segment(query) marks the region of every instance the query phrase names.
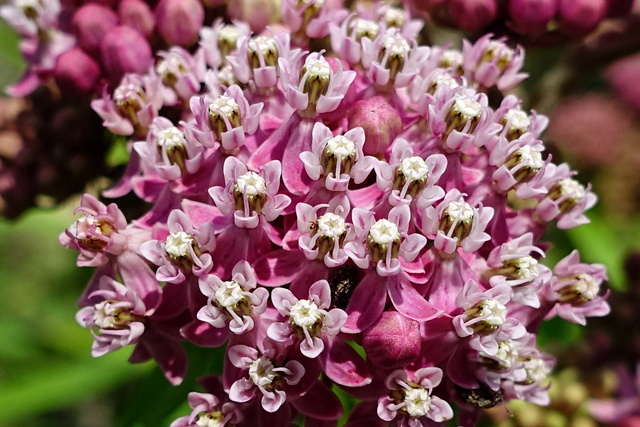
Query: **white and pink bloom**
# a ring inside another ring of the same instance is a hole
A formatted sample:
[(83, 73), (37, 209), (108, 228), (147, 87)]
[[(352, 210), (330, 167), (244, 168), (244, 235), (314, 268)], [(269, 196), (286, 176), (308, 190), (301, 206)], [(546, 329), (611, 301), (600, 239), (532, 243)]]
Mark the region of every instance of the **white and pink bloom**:
[(188, 174), (195, 174), (202, 165), (205, 155), (205, 148), (197, 142), (189, 129), (182, 126), (174, 126), (172, 122), (163, 117), (156, 117), (152, 122), (145, 141), (138, 141), (133, 144), (133, 148), (140, 156), (143, 165), (155, 171), (161, 179), (168, 181), (175, 181)]
[(110, 95), (105, 87), (101, 99), (96, 99), (90, 105), (104, 121), (103, 125), (114, 133), (120, 135), (129, 135), (134, 134), (142, 136), (146, 134), (154, 118), (158, 116), (158, 112), (163, 105), (162, 81), (158, 76), (150, 75), (126, 74), (120, 83)]
[(324, 187), (331, 191), (342, 192), (347, 190), (350, 182), (353, 178), (354, 183), (359, 184), (365, 180), (376, 163), (376, 159), (371, 156), (364, 156), (363, 151), (363, 146), (365, 142), (365, 134), (362, 128), (352, 128), (342, 135), (334, 136), (330, 129), (318, 121), (313, 127), (313, 131), (311, 151), (301, 152), (300, 157), (307, 174), (312, 180), (317, 181), (324, 177)]
[(109, 262), (109, 257), (118, 255), (127, 249), (127, 236), (123, 233), (127, 227), (127, 221), (122, 212), (115, 203), (105, 205), (93, 196), (87, 193), (82, 196), (81, 203), (74, 213), (80, 212), (84, 216), (76, 221), (59, 236), (59, 242), (65, 247), (79, 251), (77, 265), (82, 267), (86, 266), (93, 267), (103, 265)]
[(216, 395), (205, 393), (191, 392), (188, 396), (188, 402), (192, 410), (191, 414), (176, 419), (169, 427), (187, 427), (216, 426), (223, 427), (228, 425), (231, 426), (240, 423), (243, 419), (242, 413), (236, 404), (230, 402), (222, 403)]
[(194, 134), (201, 144), (209, 148), (213, 148), (217, 142), (224, 150), (233, 152), (244, 145), (246, 136), (254, 134), (258, 128), (260, 116), (264, 103), (250, 104), (239, 87), (233, 84), (224, 93), (218, 96), (210, 94), (191, 98), (190, 105), (195, 121), (191, 126)]
[(377, 414), (383, 420), (389, 422), (395, 421), (400, 425), (406, 425), (419, 427), (431, 425), (430, 423), (434, 421), (439, 423), (453, 418), (453, 411), (449, 403), (437, 396), (433, 395), (433, 391), (441, 382), (443, 378), (443, 373), (441, 369), (436, 367), (426, 367), (413, 372), (408, 372), (402, 369), (394, 371), (386, 378), (385, 385), (391, 392), (389, 396), (381, 397), (378, 401)]
[(242, 371), (245, 375), (231, 384), (229, 391), (229, 396), (232, 401), (242, 403), (258, 398), (263, 409), (268, 412), (275, 412), (284, 404), (288, 397), (286, 389), (290, 386), (296, 386), (300, 381), (305, 373), (304, 365), (296, 360), (289, 360), (285, 362), (277, 360), (276, 350), (269, 348), (261, 353), (257, 349), (244, 345), (236, 345), (228, 349), (228, 357), (231, 364)]
[(434, 244), (436, 248), (451, 255), (459, 247), (468, 253), (478, 250), (490, 237), (484, 230), (493, 216), (494, 209), (490, 207), (477, 206), (473, 207), (465, 201), (463, 196), (456, 188), (448, 192), (440, 203), (436, 207), (430, 206), (423, 211), (422, 230), (428, 236), (434, 236)]
[(228, 325), (230, 331), (236, 334), (242, 334), (253, 329), (256, 321), (266, 309), (269, 296), (268, 292), (265, 288), (257, 287), (255, 275), (249, 263), (241, 260), (233, 269), (231, 279), (224, 281), (216, 275), (211, 274), (200, 278), (199, 283), (200, 290), (207, 298), (207, 304), (198, 311), (197, 318), (202, 321), (208, 323), (217, 328), (223, 328)]
[(158, 240), (151, 240), (144, 243), (140, 246), (140, 252), (150, 261), (159, 267), (155, 275), (159, 281), (165, 281), (171, 283), (181, 283), (192, 274), (199, 277), (208, 273), (214, 265), (210, 253), (216, 248), (216, 240), (212, 223), (204, 223), (197, 228), (183, 211), (177, 209), (170, 212), (167, 222), (168, 232), (164, 241)]
[(300, 340), (300, 350), (303, 355), (310, 358), (316, 358), (325, 348), (324, 340), (332, 339), (339, 333), (347, 318), (347, 314), (342, 310), (337, 308), (329, 309), (331, 304), (331, 292), (328, 282), (321, 280), (310, 286), (308, 299), (297, 299), (292, 292), (284, 288), (277, 288), (272, 291), (272, 301), (279, 314), (288, 318), (285, 322), (275, 322), (270, 325), (267, 334), (272, 340), (283, 342)]
[(464, 75), (471, 84), (475, 84), (485, 88), (497, 87), (501, 91), (505, 92), (516, 86), (526, 78), (528, 74), (520, 72), (524, 62), (524, 50), (520, 46), (515, 49), (508, 46), (503, 39), (492, 39), (492, 34), (487, 34), (476, 41), (473, 45), (465, 40), (463, 47), (463, 60)]
[(572, 322), (584, 325), (587, 317), (597, 317), (606, 316), (610, 311), (610, 306), (606, 301), (609, 291), (605, 291), (602, 285), (607, 279), (605, 267), (600, 264), (588, 264), (580, 262), (579, 252), (574, 251), (557, 263), (553, 270), (554, 276), (545, 294), (545, 298), (552, 302), (556, 302), (555, 310), (558, 316)]

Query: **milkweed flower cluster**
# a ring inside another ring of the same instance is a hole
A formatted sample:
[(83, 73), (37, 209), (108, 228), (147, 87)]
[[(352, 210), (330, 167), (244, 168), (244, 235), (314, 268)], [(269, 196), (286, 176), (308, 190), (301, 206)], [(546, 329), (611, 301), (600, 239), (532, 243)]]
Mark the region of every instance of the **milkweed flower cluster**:
[[(589, 316), (604, 316), (609, 310), (603, 285), (606, 275), (603, 266), (583, 263), (575, 251), (551, 269), (541, 263), (546, 245), (540, 239), (550, 223), (566, 229), (588, 222), (584, 212), (597, 202), (590, 186), (581, 184), (567, 164), (554, 164), (539, 138), (548, 123), (544, 116), (523, 109), (517, 96), (506, 94), (527, 76), (521, 70), (524, 52), (488, 35), (457, 50), (419, 44), (416, 38), (422, 24), (403, 10), (381, 3), (370, 10), (349, 11), (327, 1), (283, 1), (282, 26), (253, 35), (243, 23), (218, 23), (200, 30), (200, 47), (194, 52), (172, 50), (157, 54), (156, 65), (144, 73), (127, 74), (92, 104), (110, 131), (129, 137), (132, 157), (124, 177), (104, 194), (113, 198), (132, 192), (152, 207), (142, 217), (127, 220), (117, 205), (85, 194), (77, 211), (79, 219), (60, 235), (60, 243), (79, 252), (78, 265), (96, 267), (96, 272), (80, 300), (79, 323), (93, 331), (95, 357), (131, 344), (131, 363), (154, 359), (172, 384), (181, 383), (188, 364), (182, 341), (205, 347), (226, 346), (223, 374), (203, 379), (203, 391), (188, 395), (192, 413), (175, 421), (172, 426), (233, 425), (287, 426), (300, 415), (307, 425), (335, 425), (344, 412), (334, 389), (339, 388), (361, 400), (349, 416), (348, 425), (436, 425), (452, 419), (458, 406), (458, 424), (473, 426), (482, 409), (513, 398), (546, 405), (549, 373), (555, 360), (536, 347), (536, 333), (541, 321), (554, 315), (583, 325)], [(503, 100), (491, 106), (486, 91), (501, 90)], [(311, 51), (324, 38), (332, 48)], [(184, 67), (158, 66), (178, 59)]]

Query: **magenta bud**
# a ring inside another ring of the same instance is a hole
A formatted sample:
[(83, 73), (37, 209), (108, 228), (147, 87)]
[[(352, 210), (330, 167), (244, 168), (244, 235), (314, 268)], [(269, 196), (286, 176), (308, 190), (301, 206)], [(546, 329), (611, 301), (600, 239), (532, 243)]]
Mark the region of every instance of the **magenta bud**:
[(153, 12), (147, 3), (141, 0), (122, 0), (118, 7), (118, 16), (122, 25), (127, 26), (136, 30), (149, 39), (153, 33), (155, 25), (155, 20)]
[(105, 37), (101, 45), (101, 59), (110, 80), (116, 82), (120, 80), (124, 74), (131, 72), (138, 73), (146, 73), (153, 64), (152, 52), (148, 42), (140, 33), (133, 29), (125, 26), (118, 26), (109, 32)]
[(72, 19), (72, 27), (78, 43), (83, 50), (93, 54), (99, 51), (102, 40), (108, 32), (118, 25), (118, 17), (112, 10), (104, 6), (94, 3), (90, 3), (84, 5), (76, 11)]
[(476, 0), (472, 1), (464, 0), (449, 0), (449, 13), (461, 28), (466, 31), (477, 32), (483, 29), (497, 17), (498, 8), (496, 0)]
[(384, 153), (386, 150), (403, 128), (403, 124), (400, 116), (395, 108), (384, 98), (380, 96), (374, 96), (374, 97), (358, 101), (351, 106), (347, 113), (349, 128), (361, 127), (364, 129), (366, 138), (363, 149), (365, 155), (376, 155)]
[(378, 366), (390, 369), (400, 367), (410, 363), (420, 354), (421, 344), (420, 328), (418, 322), (404, 316), (397, 312), (384, 312), (379, 320), (370, 328), (363, 333), (362, 345), (366, 352), (368, 360)]
[(555, 17), (557, 10), (557, 0), (509, 0), (508, 9), (511, 20), (511, 25), (514, 31), (523, 34), (537, 34), (545, 32), (550, 21)]
[(158, 31), (163, 38), (168, 44), (188, 47), (194, 44), (198, 39), (198, 34), (204, 23), (204, 9), (200, 0), (161, 0), (156, 7), (155, 14)]
[(90, 56), (79, 48), (75, 47), (70, 50), (60, 55), (57, 59), (54, 71), (54, 79), (63, 94), (72, 97), (83, 97), (92, 94), (95, 90), (101, 78), (101, 72), (99, 64)]
[(594, 29), (606, 15), (607, 9), (607, 0), (559, 0), (559, 21), (562, 29), (568, 33), (580, 36), (588, 33)]

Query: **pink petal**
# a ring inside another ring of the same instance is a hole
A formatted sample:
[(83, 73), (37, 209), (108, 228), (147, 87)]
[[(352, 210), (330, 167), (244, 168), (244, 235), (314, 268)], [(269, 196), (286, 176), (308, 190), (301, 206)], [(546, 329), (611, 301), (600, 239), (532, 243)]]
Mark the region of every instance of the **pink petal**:
[(357, 286), (345, 311), (349, 314), (347, 321), (341, 330), (346, 333), (358, 333), (370, 327), (379, 318), (383, 311), (386, 301), (386, 288), (379, 278), (376, 274), (369, 273)]
[(418, 293), (408, 280), (409, 279), (403, 274), (387, 278), (387, 283), (388, 293), (394, 306), (399, 312), (412, 319), (419, 321), (424, 321), (432, 319), (440, 315), (442, 312), (434, 307), (423, 297)]

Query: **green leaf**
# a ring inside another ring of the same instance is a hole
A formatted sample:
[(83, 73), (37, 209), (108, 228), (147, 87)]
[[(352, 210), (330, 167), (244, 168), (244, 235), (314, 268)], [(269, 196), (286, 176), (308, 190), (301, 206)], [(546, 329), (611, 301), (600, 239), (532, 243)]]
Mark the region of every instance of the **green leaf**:
[(0, 20), (0, 63), (2, 66), (0, 69), (0, 88), (4, 89), (7, 86), (16, 82), (20, 75), (21, 71), (24, 67), (24, 62), (18, 48), (18, 37), (14, 30), (7, 25), (4, 21)]
[(627, 226), (620, 226), (611, 219), (606, 219), (594, 212), (590, 212), (590, 223), (573, 229), (567, 230), (567, 234), (581, 255), (581, 261), (591, 263), (600, 263), (606, 265), (610, 287), (621, 292), (627, 289), (627, 281), (624, 266), (625, 257), (631, 246), (629, 235), (633, 236), (633, 241), (637, 241), (637, 233), (633, 233)]
[(6, 422), (13, 421), (36, 414), (75, 405), (79, 401), (115, 388), (148, 371), (150, 365), (131, 365), (126, 361), (129, 355), (127, 351), (122, 350), (96, 359), (92, 359), (58, 362), (31, 371), (22, 375), (19, 379), (4, 383), (0, 385), (0, 422)]
[[(189, 367), (188, 373), (182, 384), (175, 387), (168, 383), (160, 369), (155, 369), (136, 386), (132, 396), (127, 396), (123, 402), (122, 415), (118, 421), (117, 425), (123, 427), (137, 426), (142, 427), (156, 427), (168, 424), (176, 418), (172, 418), (184, 404), (189, 392), (200, 390), (196, 379), (201, 376), (221, 373), (224, 356), (224, 347), (214, 348), (202, 348), (186, 343), (185, 347), (188, 353)], [(189, 411), (178, 415), (187, 415)]]

